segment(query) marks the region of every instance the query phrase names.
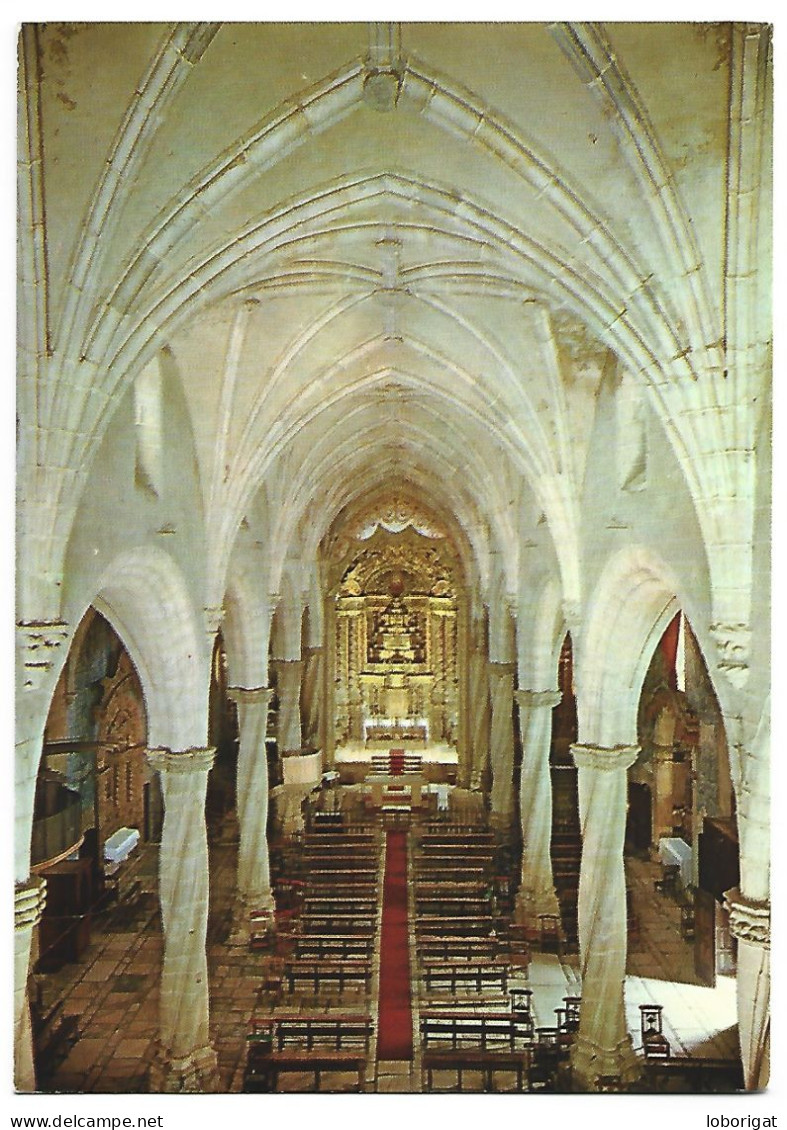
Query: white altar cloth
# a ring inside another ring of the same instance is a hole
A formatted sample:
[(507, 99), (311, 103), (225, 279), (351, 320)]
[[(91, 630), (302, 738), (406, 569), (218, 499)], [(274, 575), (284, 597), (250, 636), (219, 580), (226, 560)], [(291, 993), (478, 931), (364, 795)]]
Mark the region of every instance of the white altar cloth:
[(139, 841), (140, 837), (139, 829), (124, 827), (119, 829), (106, 840), (104, 846), (104, 858), (108, 861), (114, 863), (120, 863), (128, 857)]
[(283, 784), (297, 784), (306, 786), (315, 787), (320, 783), (322, 776), (322, 755), (320, 751), (308, 754), (292, 754), (282, 758)]
[(678, 866), (680, 870), (680, 880), (683, 888), (692, 884), (692, 851), (691, 846), (679, 837), (667, 837), (659, 839), (659, 856), (663, 864), (667, 866)]

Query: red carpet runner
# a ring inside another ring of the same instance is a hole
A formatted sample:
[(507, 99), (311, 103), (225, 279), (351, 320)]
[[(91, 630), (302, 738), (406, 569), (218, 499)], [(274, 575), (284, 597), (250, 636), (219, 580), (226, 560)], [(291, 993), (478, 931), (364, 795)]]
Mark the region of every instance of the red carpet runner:
[(378, 1018), (377, 1060), (412, 1060), (413, 1056), (408, 916), (407, 867), (407, 833), (403, 831), (387, 831), (381, 939)]

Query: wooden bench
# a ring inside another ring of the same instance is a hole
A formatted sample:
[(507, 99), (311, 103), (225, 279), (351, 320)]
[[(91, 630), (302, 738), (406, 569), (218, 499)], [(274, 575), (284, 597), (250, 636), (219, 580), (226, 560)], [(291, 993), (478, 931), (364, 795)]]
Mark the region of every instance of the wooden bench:
[(489, 897), (454, 894), (422, 895), (418, 893), (415, 900), (417, 914), (437, 914), (456, 915), (465, 914), (471, 916), (489, 914), (491, 909), (491, 901)]
[(302, 1072), (314, 1074), (315, 1091), (319, 1090), (322, 1072), (354, 1072), (357, 1077), (357, 1091), (363, 1089), (371, 1039), (374, 1032), (373, 1020), (368, 1016), (340, 1015), (314, 1016), (303, 1015), (281, 1016), (262, 1021), (253, 1021), (247, 1041), (247, 1055), (243, 1089), (245, 1093), (268, 1092), (277, 1090), (279, 1074), (285, 1072)]
[(467, 881), (487, 882), (491, 869), (480, 866), (468, 865), (461, 864), (454, 867), (448, 867), (441, 864), (435, 865), (426, 865), (417, 862), (414, 871), (416, 883), (423, 883), (444, 882), (449, 877), (453, 877), (456, 881), (469, 882)]
[(421, 848), (429, 848), (439, 846), (446, 846), (450, 848), (469, 845), (478, 846), (484, 846), (492, 850), (494, 849), (494, 838), (491, 833), (478, 831), (454, 832), (427, 832), (418, 837), (417, 842)]
[(420, 1029), (423, 1049), (436, 1045), (455, 1048), (473, 1045), (487, 1051), (501, 1048), (510, 1050), (527, 1049), (534, 1041), (534, 1023), (530, 1013), (519, 1012), (483, 1013), (453, 1010), (449, 1012), (437, 1011), (428, 1011), (420, 1013)]
[(448, 820), (429, 820), (421, 825), (421, 837), (432, 835), (445, 835), (454, 836), (479, 834), (492, 836), (492, 834), (483, 822), (474, 823)]
[(374, 946), (374, 937), (327, 934), (325, 935), (305, 935), (297, 936), (294, 949), (294, 957), (299, 960), (312, 958), (332, 960), (341, 960), (352, 959), (371, 960)]
[[(516, 1091), (529, 1090), (531, 1051), (486, 1051), (479, 1048), (464, 1048), (458, 1049), (438, 1048), (422, 1052), (422, 1072), (427, 1090), (436, 1094), (442, 1089), (462, 1091), (465, 1073), (469, 1071), (481, 1072), (483, 1092), (494, 1092), (493, 1078), (496, 1072), (505, 1071), (516, 1073)], [(434, 1084), (434, 1071), (454, 1071), (456, 1075), (456, 1087), (437, 1089)]]
[(439, 879), (426, 881), (422, 879), (420, 875), (416, 874), (416, 892), (418, 896), (431, 895), (449, 895), (453, 894), (469, 896), (486, 894), (490, 890), (489, 883), (482, 877), (469, 879), (445, 877)]
[(336, 833), (331, 834), (318, 834), (308, 836), (304, 844), (304, 852), (313, 854), (332, 853), (336, 851), (361, 850), (367, 852), (380, 852), (380, 841), (374, 837), (368, 836), (353, 836)]
[(379, 868), (363, 866), (356, 868), (323, 868), (311, 869), (307, 875), (307, 883), (311, 885), (320, 884), (341, 884), (346, 886), (355, 885), (363, 886), (371, 884), (376, 886), (379, 872)]
[(531, 1017), (507, 1013), (439, 1012), (421, 1012), (420, 1027), (422, 1046), (422, 1070), (427, 1090), (434, 1091), (434, 1071), (449, 1071), (456, 1075), (456, 1090), (463, 1091), (465, 1071), (481, 1072), (482, 1090), (492, 1091), (495, 1072), (512, 1071), (516, 1076), (517, 1090), (523, 1091), (529, 1078), (530, 1049), (533, 1041), (533, 1023)]
[(333, 892), (329, 895), (310, 895), (305, 898), (303, 906), (303, 913), (310, 916), (331, 913), (335, 910), (340, 913), (345, 913), (375, 916), (377, 909), (377, 900), (359, 895), (352, 895), (341, 898), (335, 896)]
[(492, 915), (474, 917), (457, 916), (419, 915), (416, 919), (416, 933), (422, 935), (478, 935), (487, 936), (491, 934), (495, 924)]
[(508, 945), (500, 939), (477, 936), (426, 936), (419, 939), (418, 946), (418, 956), (421, 963), (440, 961), (487, 961), (497, 958), (508, 959)]
[(447, 986), (452, 995), (461, 988), (480, 994), (487, 989), (498, 988), (503, 994), (507, 993), (510, 974), (510, 968), (506, 962), (497, 961), (475, 963), (467, 962), (459, 963), (441, 962), (436, 964), (424, 963), (422, 967), (422, 977), (427, 993), (442, 985)]
[(364, 936), (374, 936), (376, 929), (376, 916), (358, 915), (337, 912), (303, 915), (300, 920), (300, 929), (301, 935), (315, 934), (344, 934)]
[(434, 843), (422, 841), (415, 851), (415, 858), (426, 861), (433, 861), (439, 859), (476, 861), (491, 862), (494, 856), (494, 848), (484, 843), (476, 844), (459, 841), (455, 843), (444, 842)]
[(326, 848), (306, 849), (303, 854), (303, 859), (307, 869), (322, 868), (356, 870), (360, 867), (372, 867), (379, 861), (379, 852), (375, 849), (368, 849), (360, 846), (356, 848), (350, 847), (333, 850)]
[(350, 959), (338, 961), (318, 959), (293, 959), (285, 963), (282, 976), (290, 992), (294, 992), (297, 984), (305, 982), (311, 985), (316, 996), (324, 984), (335, 984), (340, 994), (346, 987), (362, 985), (367, 993), (370, 989), (372, 972), (370, 960)]
[(304, 902), (314, 898), (332, 896), (335, 903), (340, 903), (348, 899), (364, 899), (378, 902), (378, 885), (374, 883), (347, 883), (313, 882), (306, 884)]
[(733, 1093), (745, 1090), (742, 1068), (740, 1061), (686, 1056), (674, 1056), (668, 1059), (646, 1060), (643, 1074), (650, 1090), (666, 1093), (702, 1094), (707, 1093)]

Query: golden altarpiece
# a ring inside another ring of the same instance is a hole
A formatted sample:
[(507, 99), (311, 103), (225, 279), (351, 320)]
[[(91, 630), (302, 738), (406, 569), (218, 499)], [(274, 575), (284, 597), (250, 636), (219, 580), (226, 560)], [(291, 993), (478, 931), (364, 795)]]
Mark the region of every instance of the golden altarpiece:
[(448, 537), (427, 535), (410, 525), (396, 532), (378, 524), (370, 537), (353, 539), (333, 573), (327, 609), (327, 638), (334, 641), (327, 674), (334, 724), (327, 736), (327, 756), (332, 763), (337, 749), (351, 748), (359, 753), (394, 747), (423, 751), (427, 762), (430, 750), (454, 751), (460, 766), (465, 764), (466, 696), (461, 690), (466, 676), (466, 601), (461, 580), (461, 564)]

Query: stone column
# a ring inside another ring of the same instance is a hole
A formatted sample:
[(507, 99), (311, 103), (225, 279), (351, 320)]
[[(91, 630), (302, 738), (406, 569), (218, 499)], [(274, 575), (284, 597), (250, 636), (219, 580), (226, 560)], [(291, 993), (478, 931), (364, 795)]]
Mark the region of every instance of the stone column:
[(323, 682), (323, 650), (320, 646), (307, 648), (302, 688), (303, 744), (308, 747), (321, 748), (323, 744), (321, 736), (321, 697)]
[(619, 1075), (624, 1082), (634, 1081), (639, 1069), (625, 1020), (623, 987), (626, 967), (627, 931), (625, 879), (623, 855), (627, 805), (627, 770), (634, 762), (640, 749), (636, 746), (601, 747), (579, 744), (571, 747), (578, 774), (579, 809), (583, 843), (578, 902), (578, 916), (582, 994), (580, 1024), (573, 1054), (574, 1076), (582, 1087), (594, 1091), (598, 1075)]
[(471, 754), (470, 776), (469, 783), (471, 789), (481, 790), (483, 777), (489, 758), (489, 740), (490, 716), (488, 663), (482, 651), (474, 650), (470, 656), (469, 669), (469, 706)]
[(49, 707), (71, 634), (70, 626), (62, 620), (38, 619), (19, 623), (16, 629), (16, 665), (17, 679), (15, 724), (13, 873), (15, 881), (14, 994), (15, 1084), (20, 1091), (35, 1091), (32, 1033), (27, 988), (33, 929), (39, 920), (45, 901), (43, 881), (31, 876), (31, 848), (35, 792)]
[(266, 748), (265, 744), (269, 703), (273, 693), (271, 688), (263, 687), (251, 689), (231, 687), (227, 689), (229, 697), (237, 704), (240, 743), (238, 756), (236, 793), (240, 836), (237, 873), (238, 921), (247, 919), (248, 911), (274, 911), (274, 902), (271, 888), (267, 832), (269, 801), (269, 784)]
[(519, 795), (522, 838), (522, 858), (520, 888), (516, 897), (515, 916), (517, 922), (533, 930), (539, 929), (539, 914), (561, 914), (554, 887), (550, 850), (552, 826), (552, 786), (549, 763), (552, 710), (562, 700), (561, 692), (556, 690), (536, 691), (522, 689), (515, 692), (519, 711), (522, 746), (522, 760)]
[(46, 899), (46, 885), (44, 879), (32, 877), (25, 883), (17, 884), (15, 889), (14, 910), (14, 1045), (15, 1049), (14, 1080), (16, 1091), (32, 1092), (36, 1090), (30, 1010), (27, 988), (33, 930), (40, 920)]
[(160, 749), (149, 751), (148, 761), (160, 774), (165, 810), (159, 864), (159, 889), (164, 937), (164, 951), (160, 990), (160, 1029), (158, 1054), (151, 1080), (157, 1090), (168, 1092), (193, 1092), (217, 1089), (216, 1055), (209, 1038), (209, 994), (206, 947), (209, 889), (207, 834), (205, 816), (207, 779), (216, 751), (211, 748), (195, 748), (180, 752)]
[(277, 664), (279, 711), (277, 739), (279, 755), (289, 751), (300, 751), (302, 744), (300, 705), (301, 683), (304, 666), (302, 660), (279, 660)]
[(514, 812), (513, 766), (514, 752), (513, 711), (515, 665), (511, 663), (501, 663), (489, 662), (489, 675), (492, 710), (491, 715), (490, 756), (493, 778), (491, 793), (491, 818), (502, 826), (509, 824)]
[(654, 790), (652, 821), (652, 837), (654, 845), (658, 845), (659, 839), (672, 836), (673, 816), (674, 767), (672, 746), (653, 745), (652, 754)]
[(739, 1035), (745, 1087), (749, 1090), (765, 1089), (769, 1079), (770, 1054), (770, 903), (748, 899), (736, 888), (725, 893), (725, 902), (730, 912), (730, 929), (738, 941), (737, 975), (736, 982)]

